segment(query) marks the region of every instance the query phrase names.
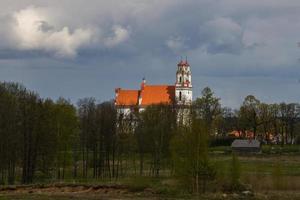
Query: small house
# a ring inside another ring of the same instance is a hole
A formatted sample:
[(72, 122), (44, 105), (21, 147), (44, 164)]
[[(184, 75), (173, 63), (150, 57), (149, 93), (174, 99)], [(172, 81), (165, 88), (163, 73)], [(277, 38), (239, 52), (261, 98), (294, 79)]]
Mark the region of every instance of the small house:
[(232, 150), (233, 152), (244, 153), (259, 153), (261, 150), (261, 146), (260, 141), (253, 139), (235, 139), (231, 145)]

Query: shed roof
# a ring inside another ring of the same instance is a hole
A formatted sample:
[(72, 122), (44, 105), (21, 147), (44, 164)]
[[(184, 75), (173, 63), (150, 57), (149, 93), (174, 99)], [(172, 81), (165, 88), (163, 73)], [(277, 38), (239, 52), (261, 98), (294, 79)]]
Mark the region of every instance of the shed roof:
[(236, 139), (236, 141), (235, 139), (231, 145), (231, 147), (236, 148), (260, 148), (260, 142), (257, 140), (250, 140)]

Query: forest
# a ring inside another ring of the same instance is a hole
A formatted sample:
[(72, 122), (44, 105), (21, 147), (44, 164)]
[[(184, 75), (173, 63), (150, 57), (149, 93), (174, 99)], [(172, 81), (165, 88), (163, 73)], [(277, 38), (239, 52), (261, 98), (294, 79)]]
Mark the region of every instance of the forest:
[[(300, 103), (266, 103), (262, 102), (252, 95), (248, 95), (238, 109), (223, 107), (220, 100), (208, 86), (202, 90), (201, 96), (196, 98), (191, 106), (184, 109), (189, 109), (187, 119), (183, 122), (178, 120), (178, 108), (174, 105), (153, 105), (146, 108), (144, 112), (138, 112), (134, 107), (130, 116), (118, 114), (113, 101), (98, 102), (95, 98), (87, 98), (81, 99), (74, 105), (69, 100), (62, 98), (55, 100), (42, 98), (35, 92), (29, 90), (17, 83), (1, 82), (0, 87), (0, 185), (27, 184), (62, 181), (123, 180), (129, 177), (135, 177), (136, 182), (140, 181), (142, 176), (148, 178), (173, 177), (187, 187), (188, 191), (195, 193), (205, 192), (213, 180), (223, 180), (227, 188), (235, 189), (241, 187), (240, 180), (240, 162), (238, 157), (230, 154), (228, 162), (230, 166), (229, 179), (224, 178), (224, 173), (220, 172), (218, 160), (211, 154), (219, 148), (230, 149), (230, 145), (234, 138), (228, 134), (234, 131), (239, 131), (241, 138), (246, 137), (246, 133), (251, 131), (254, 137), (261, 141), (266, 148), (279, 149), (292, 148), (299, 149), (300, 139)], [(281, 168), (272, 167), (279, 170), (272, 172), (276, 176), (282, 172)]]

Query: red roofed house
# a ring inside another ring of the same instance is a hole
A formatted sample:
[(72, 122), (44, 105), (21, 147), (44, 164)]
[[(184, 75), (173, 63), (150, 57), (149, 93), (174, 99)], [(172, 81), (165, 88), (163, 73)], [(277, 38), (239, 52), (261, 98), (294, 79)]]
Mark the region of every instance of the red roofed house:
[(191, 73), (190, 66), (187, 60), (183, 61), (182, 60), (177, 64), (176, 81), (174, 85), (150, 85), (146, 84), (146, 80), (144, 78), (139, 90), (130, 90), (119, 88), (115, 89), (115, 104), (117, 107), (119, 113), (129, 114), (132, 110), (132, 109), (137, 107), (141, 112), (147, 105), (159, 104), (164, 103), (162, 104), (190, 105), (192, 102), (192, 90)]

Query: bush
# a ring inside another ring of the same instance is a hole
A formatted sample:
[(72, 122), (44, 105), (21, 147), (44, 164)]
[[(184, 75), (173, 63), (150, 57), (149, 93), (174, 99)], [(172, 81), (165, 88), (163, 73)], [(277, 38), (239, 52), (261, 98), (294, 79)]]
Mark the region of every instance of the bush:
[(132, 192), (139, 192), (143, 191), (147, 188), (151, 187), (152, 180), (148, 177), (138, 176), (134, 177), (133, 177), (129, 179), (128, 179), (127, 183), (124, 183), (130, 188), (128, 189)]
[(34, 178), (34, 182), (40, 183), (44, 183), (50, 181), (51, 179), (51, 174), (48, 174), (41, 171), (37, 171), (35, 174)]
[(297, 136), (295, 139), (295, 144), (300, 145), (300, 136)]
[(299, 154), (300, 152), (300, 146), (298, 145), (284, 145), (283, 147), (280, 145), (263, 145), (262, 148), (262, 152), (266, 154), (279, 154), (283, 153), (288, 154)]
[(210, 147), (221, 146), (231, 146), (232, 142), (237, 138), (229, 137), (220, 137), (222, 138), (217, 138), (211, 139), (209, 147), (210, 145)]
[(219, 146), (215, 147), (211, 147), (210, 146), (209, 151), (213, 153), (218, 153), (231, 154), (232, 152), (232, 150), (230, 146)]

